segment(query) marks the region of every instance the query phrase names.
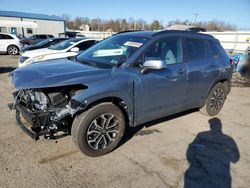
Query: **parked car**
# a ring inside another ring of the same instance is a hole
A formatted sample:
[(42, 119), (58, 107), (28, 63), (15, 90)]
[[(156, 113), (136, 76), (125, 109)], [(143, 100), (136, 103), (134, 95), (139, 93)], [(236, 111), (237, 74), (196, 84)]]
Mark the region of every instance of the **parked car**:
[(238, 63), (237, 61), (236, 72), (238, 72), (243, 76), (250, 76), (250, 52), (249, 54), (247, 50), (246, 52), (242, 54), (239, 58)]
[(8, 53), (10, 55), (17, 55), (22, 47), (22, 45), (19, 40), (15, 35), (3, 33), (0, 33), (0, 52)]
[(21, 43), (24, 45), (33, 45), (38, 43), (46, 39), (53, 38), (55, 37), (53, 35), (43, 34), (36, 34), (38, 35), (33, 35), (27, 38), (21, 39)]
[(191, 27), (187, 29), (186, 30), (186, 31), (199, 32), (206, 32), (206, 29), (205, 28), (197, 27)]
[[(202, 113), (213, 116), (220, 112), (227, 96), (230, 91), (230, 85), (232, 74), (232, 70), (230, 58), (221, 46), (218, 40), (209, 35), (183, 31), (139, 32), (130, 32), (118, 34), (108, 38), (76, 56), (75, 60), (71, 61), (67, 59), (55, 60), (45, 63), (38, 63), (18, 69), (11, 73), (12, 77), (12, 82), (17, 90), (14, 94), (17, 121), (20, 128), (32, 138), (37, 139), (42, 135), (54, 137), (60, 130), (71, 134), (74, 142), (83, 153), (90, 156), (99, 156), (111, 152), (118, 144), (124, 135), (125, 127), (133, 127), (143, 123), (193, 108), (200, 108)], [(29, 129), (21, 122), (20, 113), (33, 126)]]
[(56, 44), (65, 40), (67, 40), (70, 38), (49, 38), (51, 39), (46, 39), (34, 45), (29, 45), (22, 48), (21, 51), (22, 52), (33, 50), (44, 48), (47, 48), (52, 46)]
[(64, 58), (68, 57), (72, 57), (76, 56), (79, 52), (83, 51), (95, 44), (102, 39), (90, 38), (73, 38), (61, 42), (54, 45), (48, 48), (44, 48), (35, 50), (29, 51), (24, 52), (19, 59), (18, 62), (19, 67), (25, 66), (25, 65), (37, 62), (39, 61), (39, 62), (52, 59)]
[(78, 33), (80, 34), (76, 34), (76, 38), (85, 38), (85, 35), (83, 34)]

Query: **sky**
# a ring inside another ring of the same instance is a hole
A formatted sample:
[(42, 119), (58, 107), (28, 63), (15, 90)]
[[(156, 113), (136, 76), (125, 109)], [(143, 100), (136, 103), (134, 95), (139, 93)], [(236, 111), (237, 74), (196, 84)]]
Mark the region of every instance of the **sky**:
[(183, 20), (187, 19), (191, 21), (195, 21), (195, 14), (197, 14), (197, 21), (207, 21), (215, 19), (236, 25), (240, 29), (250, 29), (250, 0), (171, 0), (125, 0), (121, 1), (117, 0), (91, 0), (87, 1), (81, 0), (11, 0), (0, 0), (0, 10), (16, 11), (32, 13), (37, 13), (61, 16), (63, 14), (68, 14), (73, 18), (77, 16), (93, 18), (108, 19), (113, 18), (141, 18), (149, 22), (155, 19), (160, 20), (163, 24), (167, 24), (168, 21), (178, 19)]

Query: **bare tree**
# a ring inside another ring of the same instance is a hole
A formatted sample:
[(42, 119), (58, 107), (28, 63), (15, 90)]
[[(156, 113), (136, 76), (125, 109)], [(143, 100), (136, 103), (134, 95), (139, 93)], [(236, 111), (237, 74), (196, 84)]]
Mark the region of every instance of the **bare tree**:
[(233, 31), (237, 29), (238, 28), (234, 25), (224, 22), (225, 21), (215, 20), (216, 19), (209, 21), (200, 21), (195, 23), (188, 20), (182, 21), (178, 19), (177, 20), (169, 21), (167, 25), (168, 26), (175, 24), (192, 25), (198, 27), (202, 27), (206, 29), (208, 31)]
[[(104, 31), (111, 30), (117, 32), (128, 30), (134, 30), (135, 28), (135, 18), (131, 17), (127, 19), (123, 18), (111, 19), (106, 20), (98, 18), (90, 19), (87, 17), (81, 17), (77, 16), (72, 20), (70, 15), (66, 14), (61, 15), (65, 20), (67, 28), (72, 29), (79, 29), (79, 27), (83, 24), (87, 24), (89, 25), (91, 30), (94, 31)], [(175, 24), (180, 24), (193, 26), (206, 28), (209, 31), (217, 31), (236, 30), (237, 26), (218, 20), (204, 21), (200, 21), (195, 23), (186, 19), (187, 20), (181, 20), (177, 19), (168, 22), (167, 27), (172, 25)], [(150, 23), (149, 23), (142, 19), (137, 19), (136, 22), (136, 30), (159, 30), (164, 28), (163, 25), (163, 21), (155, 20)]]

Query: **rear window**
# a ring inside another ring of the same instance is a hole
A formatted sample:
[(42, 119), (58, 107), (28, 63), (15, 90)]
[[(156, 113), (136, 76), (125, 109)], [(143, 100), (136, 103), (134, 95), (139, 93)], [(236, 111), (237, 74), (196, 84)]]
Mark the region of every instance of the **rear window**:
[(207, 42), (209, 47), (208, 55), (209, 57), (218, 58), (227, 58), (229, 57), (226, 52), (221, 46), (218, 42), (216, 42), (208, 40)]
[(8, 35), (2, 34), (0, 34), (0, 39), (13, 39), (13, 37)]
[(38, 38), (41, 39), (47, 39), (47, 36), (45, 35), (38, 35)]
[(187, 57), (188, 60), (194, 60), (201, 59), (205, 59), (205, 48), (204, 43), (202, 39), (188, 38), (186, 38)]

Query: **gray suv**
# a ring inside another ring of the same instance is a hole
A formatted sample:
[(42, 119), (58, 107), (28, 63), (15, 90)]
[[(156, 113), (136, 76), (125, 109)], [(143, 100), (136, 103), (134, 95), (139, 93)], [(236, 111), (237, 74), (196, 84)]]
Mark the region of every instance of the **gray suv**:
[[(71, 135), (76, 146), (85, 154), (91, 156), (98, 156), (106, 154), (115, 149), (122, 138), (126, 127), (133, 127), (143, 123), (193, 108), (199, 108), (205, 114), (213, 116), (219, 113), (230, 90), (232, 71), (231, 60), (218, 41), (211, 36), (192, 32), (170, 31), (160, 32), (126, 32), (115, 35), (95, 45), (77, 56), (74, 60), (63, 59), (53, 60), (43, 63), (37, 63), (12, 71), (12, 82), (17, 90), (14, 94), (17, 121), (20, 128), (32, 138), (37, 139), (44, 134), (48, 138), (56, 138), (60, 132)], [(31, 128), (26, 127), (23, 123), (20, 114), (31, 124)]]
[(21, 39), (20, 42), (25, 45), (34, 45), (42, 41), (47, 39), (54, 38), (54, 37), (53, 35), (41, 34), (36, 34), (38, 35), (33, 35), (27, 38)]

